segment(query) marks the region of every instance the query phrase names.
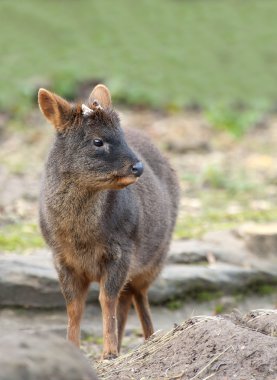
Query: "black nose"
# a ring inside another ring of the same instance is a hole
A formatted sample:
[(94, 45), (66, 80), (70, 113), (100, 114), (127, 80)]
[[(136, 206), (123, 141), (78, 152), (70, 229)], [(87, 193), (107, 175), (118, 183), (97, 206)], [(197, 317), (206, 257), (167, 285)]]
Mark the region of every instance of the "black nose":
[(142, 162), (138, 162), (132, 166), (132, 173), (133, 173), (135, 177), (140, 177), (142, 175), (143, 171), (143, 166)]

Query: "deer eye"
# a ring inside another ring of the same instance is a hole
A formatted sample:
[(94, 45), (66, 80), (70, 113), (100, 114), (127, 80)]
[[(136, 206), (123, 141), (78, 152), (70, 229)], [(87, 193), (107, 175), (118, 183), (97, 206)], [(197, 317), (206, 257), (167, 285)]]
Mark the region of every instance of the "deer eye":
[(103, 146), (103, 141), (100, 139), (94, 139), (93, 142), (95, 146), (99, 147)]

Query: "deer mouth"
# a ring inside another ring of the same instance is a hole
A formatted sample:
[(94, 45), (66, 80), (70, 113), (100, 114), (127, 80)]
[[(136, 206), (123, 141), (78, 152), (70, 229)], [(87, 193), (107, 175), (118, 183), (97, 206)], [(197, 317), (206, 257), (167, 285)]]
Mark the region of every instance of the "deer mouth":
[(138, 179), (139, 178), (132, 175), (128, 175), (130, 176), (117, 177), (116, 180), (116, 184), (120, 186), (121, 187), (125, 187), (134, 183), (138, 180)]

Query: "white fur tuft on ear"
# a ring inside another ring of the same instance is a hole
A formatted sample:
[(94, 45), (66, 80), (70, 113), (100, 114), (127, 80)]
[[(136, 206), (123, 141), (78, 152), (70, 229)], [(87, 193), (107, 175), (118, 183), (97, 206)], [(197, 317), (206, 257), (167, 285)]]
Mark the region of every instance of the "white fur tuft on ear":
[(95, 109), (99, 109), (103, 110), (103, 107), (99, 104), (98, 100), (95, 99), (92, 103), (92, 105)]
[(87, 116), (91, 115), (94, 111), (88, 107), (84, 104), (82, 104), (82, 112), (83, 116)]

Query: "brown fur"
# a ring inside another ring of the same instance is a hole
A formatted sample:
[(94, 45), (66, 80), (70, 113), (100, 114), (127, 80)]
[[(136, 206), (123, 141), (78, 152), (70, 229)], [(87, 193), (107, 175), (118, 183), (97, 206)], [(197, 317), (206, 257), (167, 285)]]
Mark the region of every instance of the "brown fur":
[[(118, 116), (111, 108), (110, 94), (107, 88), (102, 85), (95, 88), (90, 97), (91, 101), (96, 99), (104, 109), (90, 107), (94, 111), (88, 116), (82, 116), (81, 106), (72, 106), (63, 99), (45, 90), (39, 91), (39, 102), (42, 112), (57, 130), (56, 139), (48, 158), (43, 181), (40, 202), (40, 223), (43, 234), (53, 253), (62, 291), (66, 301), (68, 317), (68, 339), (79, 346), (80, 323), (89, 284), (94, 281), (99, 282), (100, 286), (99, 300), (102, 308), (104, 345), (103, 358), (111, 358), (118, 355), (130, 306), (134, 303), (143, 328), (144, 335), (146, 339), (154, 332), (153, 328), (147, 294), (149, 286), (160, 272), (167, 252), (176, 218), (179, 192), (177, 180), (174, 172), (158, 150), (149, 142), (147, 137), (133, 130), (122, 132)], [(135, 170), (140, 164), (139, 159), (143, 161), (144, 171), (141, 177)], [(104, 143), (101, 147), (94, 145), (100, 140)]]

